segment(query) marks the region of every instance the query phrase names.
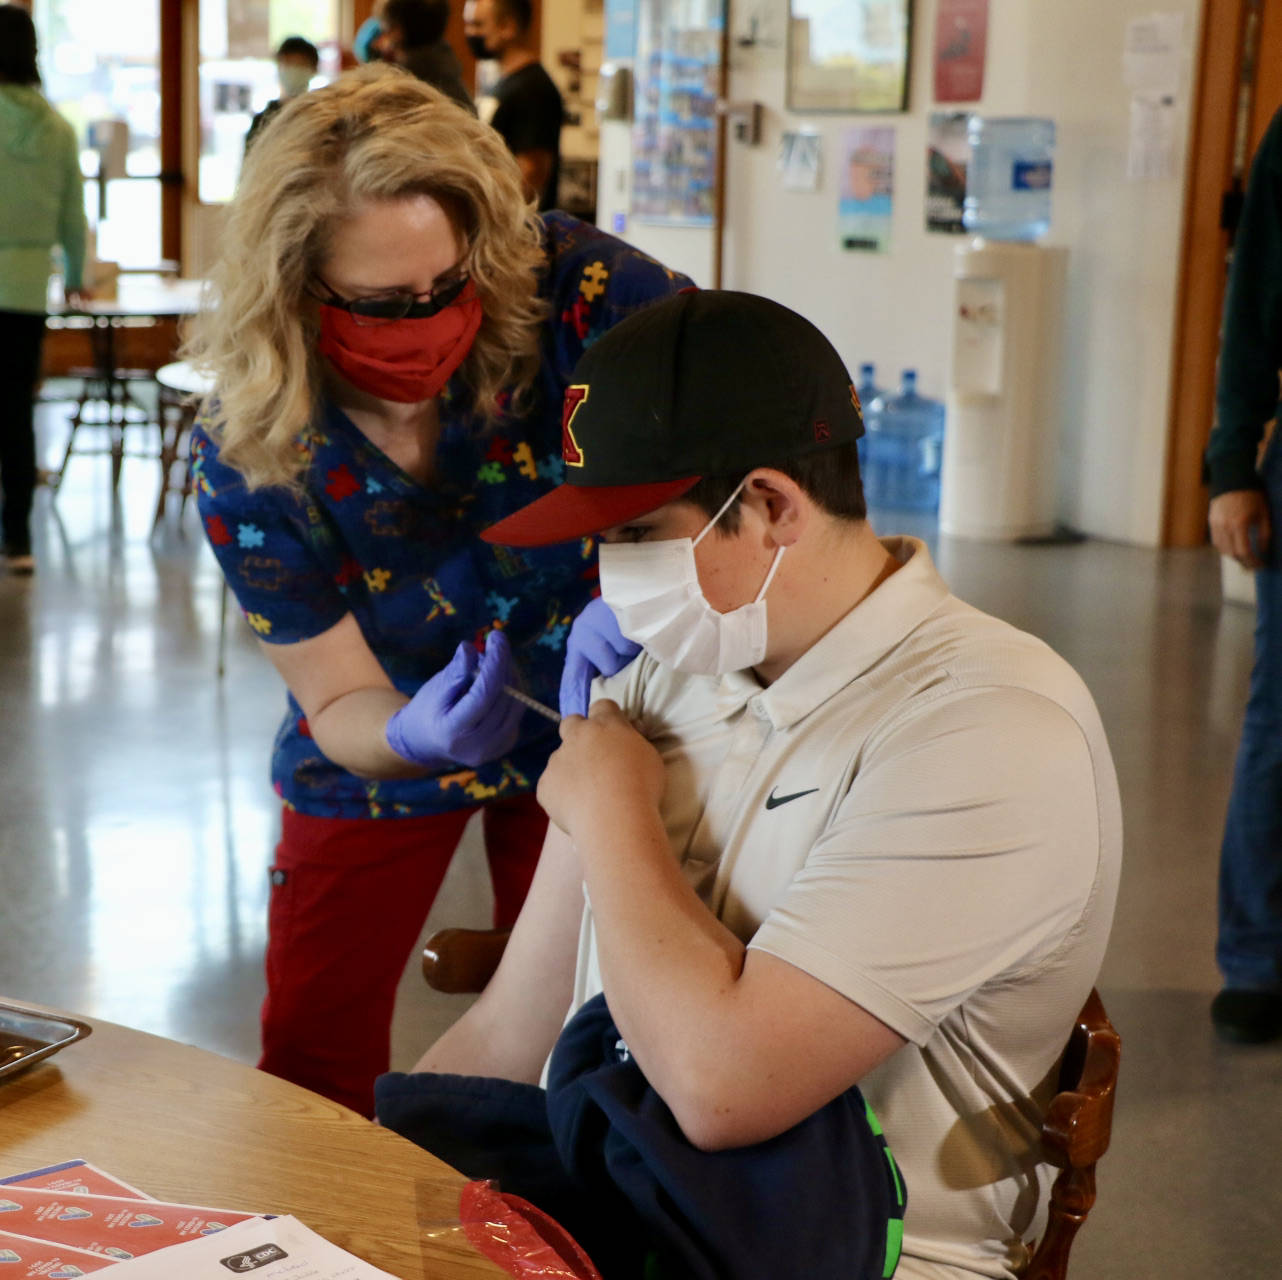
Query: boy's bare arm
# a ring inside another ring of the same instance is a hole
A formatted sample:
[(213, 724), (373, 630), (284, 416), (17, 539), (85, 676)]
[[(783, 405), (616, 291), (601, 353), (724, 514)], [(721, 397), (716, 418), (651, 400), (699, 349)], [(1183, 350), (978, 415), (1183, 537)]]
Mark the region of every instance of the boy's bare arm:
[(473, 1006), (427, 1050), (414, 1070), (487, 1076), (537, 1084), (544, 1063), (560, 1031), (571, 1001), (583, 903), (581, 868), (568, 836), (550, 826), (531, 889), (511, 936), (498, 971)]

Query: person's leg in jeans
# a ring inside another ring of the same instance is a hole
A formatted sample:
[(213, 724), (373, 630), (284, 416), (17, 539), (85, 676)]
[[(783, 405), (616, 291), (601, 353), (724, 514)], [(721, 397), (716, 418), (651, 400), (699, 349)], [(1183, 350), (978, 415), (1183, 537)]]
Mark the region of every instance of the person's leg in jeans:
[(374, 1078), (388, 1069), (392, 1013), (399, 980), (472, 810), (465, 809), (431, 817), (384, 819), (324, 819), (284, 811), (282, 838), (273, 865), (266, 964), (268, 993), (262, 1009), (263, 1069), (371, 1116)]
[(494, 928), (509, 929), (515, 922), (529, 889), (542, 848), (548, 821), (534, 794), (527, 794), (508, 799), (489, 802), (483, 809), (484, 840), (494, 892)]
[(11, 556), (27, 556), (31, 551), (30, 518), (36, 474), (34, 424), (34, 397), (40, 373), (45, 317), (41, 314), (0, 310), (0, 484), (4, 551)]
[(1212, 1012), (1221, 1031), (1238, 1039), (1265, 1039), (1282, 1033), (1282, 545), (1282, 442), (1274, 440), (1262, 466), (1274, 530), (1265, 567), (1255, 573), (1257, 605), (1254, 664), (1221, 853), (1217, 962), (1230, 992), (1270, 993), (1253, 999), (1226, 1002), (1223, 993)]

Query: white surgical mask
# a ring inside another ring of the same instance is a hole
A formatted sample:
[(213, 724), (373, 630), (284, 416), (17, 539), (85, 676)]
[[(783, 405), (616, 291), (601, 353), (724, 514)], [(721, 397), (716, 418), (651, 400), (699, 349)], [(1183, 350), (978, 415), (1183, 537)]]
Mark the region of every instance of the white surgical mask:
[(308, 90), (313, 74), (309, 68), (303, 66), (289, 65), (278, 66), (278, 76), (283, 96), (288, 97), (298, 96)]
[(755, 600), (723, 615), (711, 607), (698, 582), (694, 548), (712, 529), (743, 488), (743, 482), (696, 537), (637, 544), (601, 544), (599, 553), (602, 596), (615, 616), (622, 634), (640, 645), (658, 661), (688, 674), (719, 675), (755, 666), (765, 658), (767, 646), (767, 614), (764, 597), (786, 548), (779, 547)]

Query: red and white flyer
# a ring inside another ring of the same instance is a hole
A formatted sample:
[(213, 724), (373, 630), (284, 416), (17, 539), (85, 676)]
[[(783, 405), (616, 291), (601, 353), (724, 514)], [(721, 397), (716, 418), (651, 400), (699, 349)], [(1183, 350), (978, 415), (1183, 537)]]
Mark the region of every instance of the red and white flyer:
[(116, 1265), (116, 1260), (104, 1255), (7, 1232), (0, 1230), (0, 1262), (4, 1276), (20, 1280), (35, 1277), (45, 1280), (71, 1280)]
[(0, 1186), (13, 1184), (62, 1191), (74, 1194), (89, 1194), (119, 1196), (142, 1200), (151, 1200), (152, 1198), (131, 1185), (82, 1159), (73, 1159), (56, 1165), (0, 1178)]
[(0, 1186), (0, 1229), (125, 1259), (149, 1253), (170, 1245), (210, 1235), (260, 1215), (238, 1211), (150, 1201), (142, 1202), (131, 1196), (106, 1196), (31, 1188), (18, 1184)]

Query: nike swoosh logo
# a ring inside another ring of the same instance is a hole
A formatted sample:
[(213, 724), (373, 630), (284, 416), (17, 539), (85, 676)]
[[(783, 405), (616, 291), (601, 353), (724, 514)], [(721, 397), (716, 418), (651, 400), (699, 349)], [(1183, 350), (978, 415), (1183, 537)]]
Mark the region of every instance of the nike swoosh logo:
[(766, 810), (772, 810), (791, 801), (816, 792), (820, 788), (813, 788), (782, 796), (776, 796), (773, 789), (765, 804)]

